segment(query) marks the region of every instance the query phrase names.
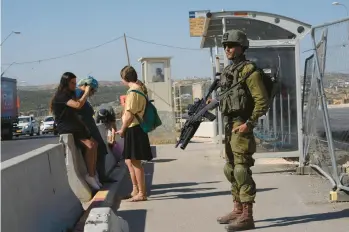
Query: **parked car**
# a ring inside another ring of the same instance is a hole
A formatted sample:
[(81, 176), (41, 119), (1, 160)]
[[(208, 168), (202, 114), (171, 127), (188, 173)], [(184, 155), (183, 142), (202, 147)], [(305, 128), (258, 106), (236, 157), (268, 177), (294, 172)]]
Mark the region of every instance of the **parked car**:
[(21, 135), (28, 135), (32, 136), (35, 134), (40, 135), (40, 130), (38, 122), (35, 120), (33, 116), (22, 116), (18, 117), (18, 123), (16, 131), (14, 133), (15, 136), (17, 137)]
[(58, 134), (56, 127), (57, 126), (56, 124), (53, 116), (47, 116), (47, 118), (46, 116), (42, 122), (41, 120), (41, 124), (40, 129), (43, 134), (51, 133), (55, 133), (53, 134), (56, 135)]

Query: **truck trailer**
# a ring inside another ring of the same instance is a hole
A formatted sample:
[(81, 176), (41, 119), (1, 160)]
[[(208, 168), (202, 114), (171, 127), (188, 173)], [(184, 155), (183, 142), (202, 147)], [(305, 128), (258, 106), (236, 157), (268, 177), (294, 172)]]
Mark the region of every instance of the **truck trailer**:
[(15, 79), (5, 77), (1, 77), (1, 140), (12, 140), (14, 131), (16, 131), (18, 122), (18, 113), (19, 103), (17, 95), (17, 80)]

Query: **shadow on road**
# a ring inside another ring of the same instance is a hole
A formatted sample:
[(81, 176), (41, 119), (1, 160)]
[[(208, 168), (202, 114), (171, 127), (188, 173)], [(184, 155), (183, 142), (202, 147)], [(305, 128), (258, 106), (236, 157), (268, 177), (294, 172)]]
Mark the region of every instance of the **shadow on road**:
[(162, 163), (171, 162), (176, 160), (178, 159), (155, 159), (153, 160), (147, 163)]
[(258, 220), (254, 222), (270, 222), (274, 224), (272, 224), (267, 226), (263, 226), (257, 227), (259, 226), (255, 227), (259, 229), (264, 228), (277, 227), (290, 226), (290, 225), (306, 223), (313, 222), (322, 221), (333, 220), (337, 220), (341, 218), (349, 218), (349, 209), (345, 209), (340, 211), (335, 212), (331, 212), (314, 214), (290, 217), (282, 217), (263, 220)]
[[(167, 193), (174, 192), (189, 192), (191, 191), (196, 193), (187, 193), (175, 195), (161, 196), (154, 198), (148, 199), (152, 201), (161, 200), (180, 199), (191, 199), (198, 198), (211, 197), (229, 195), (231, 194), (231, 191), (226, 191), (206, 192), (199, 192), (197, 191), (202, 191), (216, 189), (214, 188), (199, 188), (195, 189), (170, 189), (166, 191)], [(257, 189), (257, 192), (262, 192), (269, 191), (277, 189), (278, 188), (264, 188), (262, 189)], [(154, 195), (157, 194), (161, 194), (156, 192)]]
[(145, 226), (147, 210), (140, 209), (138, 210), (129, 210), (117, 211), (116, 214), (121, 217), (128, 222), (129, 230), (131, 232), (144, 232), (145, 230)]
[(159, 189), (174, 188), (181, 187), (196, 186), (201, 184), (205, 184), (218, 183), (222, 181), (211, 181), (209, 182), (191, 182), (175, 183), (161, 184), (153, 185), (151, 188), (152, 190)]

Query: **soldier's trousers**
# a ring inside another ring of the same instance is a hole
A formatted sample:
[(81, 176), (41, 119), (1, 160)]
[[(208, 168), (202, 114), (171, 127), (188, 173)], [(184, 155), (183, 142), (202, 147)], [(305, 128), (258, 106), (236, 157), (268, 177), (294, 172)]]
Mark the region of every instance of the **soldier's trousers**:
[(250, 202), (254, 202), (256, 194), (256, 185), (253, 179), (252, 174), (251, 167), (254, 166), (254, 160), (252, 156), (256, 151), (256, 144), (254, 136), (252, 131), (244, 133), (236, 132), (232, 132), (233, 128), (235, 128), (244, 123), (239, 121), (234, 121), (226, 123), (225, 128), (225, 143), (226, 163), (224, 167), (224, 173), (226, 177), (231, 184), (231, 192), (233, 196), (234, 200), (244, 203)]

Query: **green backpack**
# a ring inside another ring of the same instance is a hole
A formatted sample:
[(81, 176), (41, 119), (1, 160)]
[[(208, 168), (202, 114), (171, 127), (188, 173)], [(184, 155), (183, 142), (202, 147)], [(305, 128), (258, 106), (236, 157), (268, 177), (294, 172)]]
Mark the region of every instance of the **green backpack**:
[(135, 116), (139, 122), (141, 127), (145, 133), (148, 133), (154, 130), (161, 125), (162, 125), (162, 122), (157, 112), (157, 111), (156, 107), (152, 104), (152, 101), (149, 101), (146, 95), (139, 91), (135, 90), (131, 90), (130, 92), (135, 92), (145, 97), (146, 101), (146, 105), (144, 114), (142, 119), (136, 114)]

